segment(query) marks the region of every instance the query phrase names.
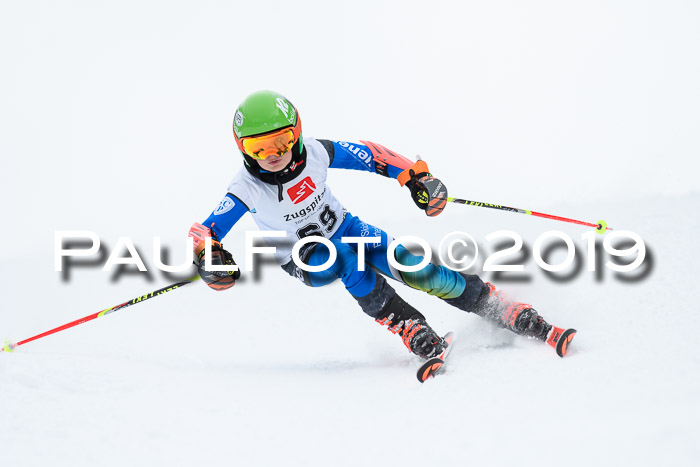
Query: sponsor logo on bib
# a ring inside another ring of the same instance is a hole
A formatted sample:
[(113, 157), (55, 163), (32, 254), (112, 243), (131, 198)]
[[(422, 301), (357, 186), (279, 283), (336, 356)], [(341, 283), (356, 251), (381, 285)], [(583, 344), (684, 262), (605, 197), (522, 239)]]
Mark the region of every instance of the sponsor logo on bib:
[(306, 177), (300, 182), (287, 190), (287, 193), (294, 204), (297, 204), (303, 201), (307, 198), (316, 190), (316, 186), (310, 177)]

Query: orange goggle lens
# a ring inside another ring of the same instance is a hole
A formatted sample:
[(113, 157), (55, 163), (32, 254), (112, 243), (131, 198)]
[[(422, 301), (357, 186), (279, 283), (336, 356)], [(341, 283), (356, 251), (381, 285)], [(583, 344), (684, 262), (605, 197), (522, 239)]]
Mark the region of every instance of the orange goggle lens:
[(295, 143), (293, 129), (287, 128), (265, 135), (242, 138), (241, 142), (246, 154), (250, 155), (253, 159), (264, 160), (270, 156), (281, 156), (290, 151)]

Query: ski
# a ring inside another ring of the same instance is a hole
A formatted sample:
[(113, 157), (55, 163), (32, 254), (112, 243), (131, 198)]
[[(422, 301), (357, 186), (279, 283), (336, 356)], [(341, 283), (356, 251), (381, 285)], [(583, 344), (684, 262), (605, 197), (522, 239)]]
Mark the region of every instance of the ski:
[(445, 363), (445, 361), (451, 350), (454, 334), (453, 332), (449, 332), (443, 337), (447, 343), (447, 346), (440, 356), (431, 358), (424, 362), (417, 372), (417, 379), (422, 383), (426, 381), (430, 377), (440, 373)]

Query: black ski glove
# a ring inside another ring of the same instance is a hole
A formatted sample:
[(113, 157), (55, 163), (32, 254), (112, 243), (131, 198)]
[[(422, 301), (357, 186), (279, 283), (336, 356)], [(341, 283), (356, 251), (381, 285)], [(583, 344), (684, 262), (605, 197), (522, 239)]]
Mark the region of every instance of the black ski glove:
[(441, 181), (430, 174), (427, 164), (423, 161), (419, 159), (412, 167), (401, 172), (397, 178), (401, 186), (406, 185), (410, 190), (412, 199), (419, 208), (425, 211), (428, 216), (433, 217), (439, 215), (444, 209), (446, 205), (448, 196), (446, 187)]
[(214, 232), (199, 224), (194, 224), (190, 231), (190, 235), (195, 239), (195, 252), (196, 256), (195, 263), (198, 269), (199, 275), (208, 286), (215, 290), (225, 290), (231, 288), (240, 277), (240, 269), (228, 271), (208, 271), (204, 268), (206, 263), (205, 252), (206, 252), (204, 238), (210, 235), (212, 239), (211, 255), (210, 262), (211, 266), (235, 266), (236, 264), (229, 252), (225, 250)]

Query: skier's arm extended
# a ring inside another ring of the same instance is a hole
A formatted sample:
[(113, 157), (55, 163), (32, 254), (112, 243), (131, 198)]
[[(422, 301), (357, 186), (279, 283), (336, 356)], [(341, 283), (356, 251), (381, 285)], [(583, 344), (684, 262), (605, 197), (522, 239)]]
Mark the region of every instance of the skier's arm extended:
[(329, 154), (330, 162), (330, 168), (338, 168), (374, 172), (384, 176), (397, 179), (401, 186), (407, 186), (410, 190), (412, 199), (419, 208), (425, 211), (428, 216), (435, 216), (441, 213), (447, 202), (447, 191), (445, 185), (439, 180), (430, 174), (427, 164), (421, 160), (414, 162), (395, 152), (381, 145), (367, 141), (361, 141), (361, 144), (336, 141), (319, 140)]
[[(330, 158), (330, 168), (335, 168), (355, 170), (374, 172), (387, 177), (396, 179), (401, 172), (412, 167), (414, 162), (398, 154), (376, 144), (363, 141), (360, 143), (354, 143), (338, 141), (319, 140), (322, 144), (328, 153)], [(386, 161), (375, 158), (375, 153), (380, 147), (387, 154)]]
[(219, 240), (225, 236), (233, 226), (249, 209), (243, 202), (228, 192), (218, 206), (202, 224), (195, 223), (190, 230), (189, 235), (194, 239), (195, 259), (200, 276), (208, 286), (216, 290), (224, 290), (232, 287), (240, 276), (240, 271), (206, 271), (205, 242), (206, 237), (212, 237), (211, 259), (209, 259), (211, 266), (235, 266), (236, 264), (229, 252), (225, 250)]

